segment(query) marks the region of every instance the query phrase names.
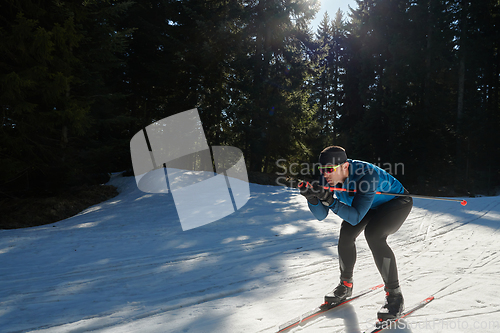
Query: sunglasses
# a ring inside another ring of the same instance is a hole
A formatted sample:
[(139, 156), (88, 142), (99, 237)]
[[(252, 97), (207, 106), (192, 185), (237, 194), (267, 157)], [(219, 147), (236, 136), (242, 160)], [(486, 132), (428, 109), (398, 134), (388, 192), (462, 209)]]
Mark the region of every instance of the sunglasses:
[(320, 166), (318, 167), (320, 171), (322, 174), (326, 174), (330, 173), (335, 172), (337, 168), (341, 166), (343, 164), (340, 164), (336, 166)]

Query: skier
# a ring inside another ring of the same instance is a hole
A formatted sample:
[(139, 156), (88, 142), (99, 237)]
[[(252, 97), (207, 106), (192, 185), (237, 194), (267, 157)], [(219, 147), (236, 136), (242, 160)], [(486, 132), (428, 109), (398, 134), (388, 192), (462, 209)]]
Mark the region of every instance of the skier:
[[(352, 295), (353, 281), (353, 270), (356, 259), (356, 253), (355, 240), (363, 230), (377, 267), (385, 284), (386, 300), (384, 304), (377, 314), (380, 321), (390, 320), (399, 316), (403, 311), (404, 301), (399, 283), (395, 255), (386, 242), (388, 235), (395, 233), (401, 226), (411, 211), (413, 204), (412, 198), (407, 196), (402, 197), (381, 195), (376, 195), (376, 191), (395, 193), (408, 193), (397, 179), (384, 170), (372, 164), (361, 161), (348, 159), (345, 151), (342, 147), (331, 146), (324, 149), (319, 156), (320, 182), (314, 182), (312, 186), (300, 188), (302, 195), (307, 199), (310, 210), (318, 220), (323, 220), (331, 211), (343, 219), (338, 242), (338, 247), (340, 274), (340, 282), (336, 288), (325, 296), (325, 302), (332, 304), (338, 304)], [(341, 188), (352, 191), (334, 191), (335, 195), (324, 187), (329, 185), (333, 187)]]

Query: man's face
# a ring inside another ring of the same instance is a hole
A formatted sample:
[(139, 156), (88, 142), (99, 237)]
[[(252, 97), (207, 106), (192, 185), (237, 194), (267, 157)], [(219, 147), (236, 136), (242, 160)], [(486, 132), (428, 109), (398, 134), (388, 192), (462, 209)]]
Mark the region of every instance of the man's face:
[(324, 178), (326, 179), (330, 186), (334, 186), (340, 183), (343, 183), (344, 181), (348, 176), (348, 169), (349, 163), (347, 162), (337, 166), (331, 165), (327, 165), (321, 168)]

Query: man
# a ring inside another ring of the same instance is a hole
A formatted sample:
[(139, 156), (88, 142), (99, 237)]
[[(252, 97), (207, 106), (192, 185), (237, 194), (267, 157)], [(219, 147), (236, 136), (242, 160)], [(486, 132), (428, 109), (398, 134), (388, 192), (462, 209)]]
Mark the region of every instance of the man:
[[(377, 267), (385, 284), (386, 300), (384, 305), (378, 312), (378, 319), (383, 320), (393, 319), (403, 311), (404, 302), (399, 283), (395, 255), (386, 242), (388, 235), (395, 233), (401, 226), (412, 209), (413, 202), (411, 197), (403, 196), (376, 195), (376, 191), (401, 194), (407, 192), (399, 181), (387, 172), (376, 166), (366, 162), (348, 159), (344, 149), (337, 146), (324, 148), (319, 157), (321, 176), (320, 182), (307, 187), (300, 187), (301, 193), (306, 197), (310, 210), (318, 220), (323, 220), (331, 211), (343, 219), (338, 242), (338, 247), (340, 274), (340, 283), (332, 292), (325, 295), (325, 302), (332, 304), (338, 304), (352, 295), (353, 281), (353, 270), (356, 259), (356, 253), (355, 240), (363, 230)], [(332, 187), (345, 189), (349, 191), (334, 191), (335, 196), (323, 186), (328, 184)]]

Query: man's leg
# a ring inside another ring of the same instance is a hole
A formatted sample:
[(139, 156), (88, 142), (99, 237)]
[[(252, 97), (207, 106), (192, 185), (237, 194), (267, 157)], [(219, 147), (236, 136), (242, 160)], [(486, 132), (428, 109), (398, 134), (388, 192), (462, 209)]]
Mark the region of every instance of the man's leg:
[(378, 269), (385, 283), (386, 297), (386, 301), (384, 305), (377, 313), (378, 318), (383, 321), (396, 318), (403, 310), (404, 306), (404, 301), (399, 282), (396, 260), (393, 252), (387, 243), (387, 239), (388, 235), (395, 233), (401, 226), (409, 214), (413, 205), (412, 197), (401, 197), (392, 200), (382, 205), (376, 209), (369, 224), (365, 227), (365, 236), (371, 250)]
[(337, 304), (343, 301), (352, 295), (353, 281), (352, 277), (354, 265), (356, 260), (356, 254), (355, 241), (356, 239), (365, 227), (369, 219), (366, 216), (358, 225), (354, 226), (345, 221), (342, 222), (338, 244), (339, 262), (340, 271), (341, 273), (339, 285), (331, 292), (325, 295), (325, 302), (332, 304)]
[(386, 288), (390, 289), (394, 289), (399, 287), (398, 273), (397, 269), (396, 260), (393, 252), (387, 243), (387, 237), (391, 234), (395, 233), (401, 226), (409, 214), (413, 205), (412, 197), (401, 197), (392, 200), (382, 205), (374, 210), (370, 220), (365, 229), (365, 237), (371, 250), (377, 267), (384, 281)]
[(353, 275), (353, 271), (356, 260), (356, 250), (355, 241), (362, 231), (363, 231), (370, 220), (370, 215), (373, 213), (370, 210), (365, 217), (355, 226), (353, 226), (349, 223), (345, 221), (342, 222), (340, 232), (338, 244), (339, 266), (341, 274), (341, 279), (348, 280), (352, 280)]

